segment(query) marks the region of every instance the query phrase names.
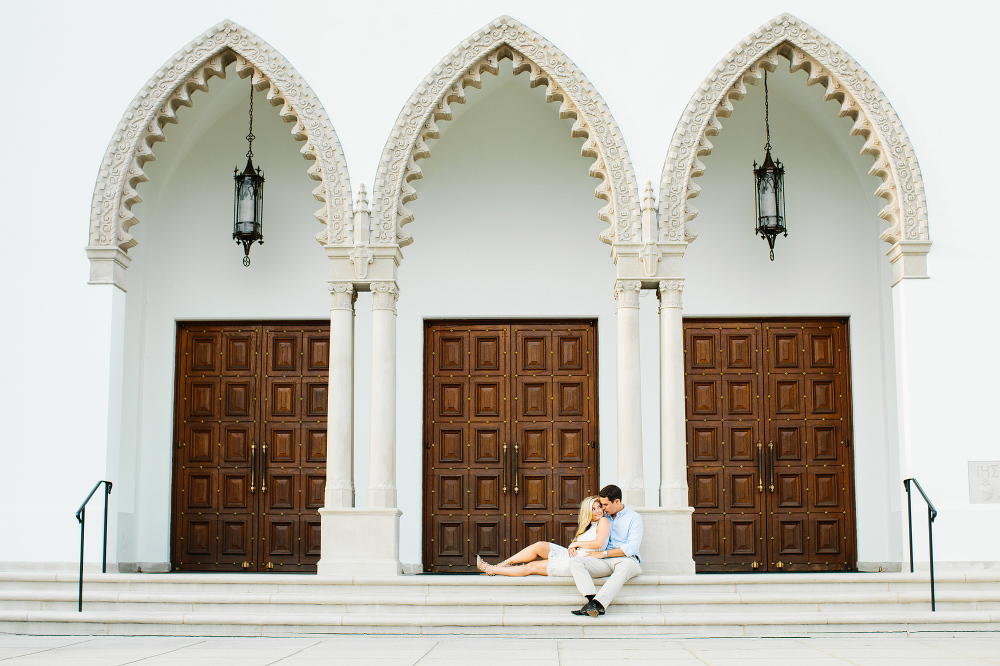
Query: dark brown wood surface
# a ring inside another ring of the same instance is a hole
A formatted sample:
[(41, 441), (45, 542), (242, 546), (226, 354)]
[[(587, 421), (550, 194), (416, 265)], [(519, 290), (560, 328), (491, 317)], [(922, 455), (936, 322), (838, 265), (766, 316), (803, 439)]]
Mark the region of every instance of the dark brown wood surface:
[(856, 565), (853, 471), (851, 448), (851, 406), (847, 320), (801, 319), (743, 321), (685, 318), (685, 381), (689, 496), (693, 508), (693, 550), (697, 571), (793, 571), (852, 570)]
[(325, 487), (326, 425), (329, 343), (329, 326), (324, 324), (292, 322), (275, 324), (178, 324), (177, 388), (175, 402), (174, 494), (172, 529), (172, 569), (182, 571), (315, 571), (319, 555), (319, 515)]
[(596, 325), (592, 322), (471, 323), (457, 322), (429, 322), (425, 334), (425, 415), (424, 568), (428, 571), (473, 571), (477, 553), (487, 559), (501, 559), (540, 539), (567, 544), (575, 529), (579, 502), (597, 489)]

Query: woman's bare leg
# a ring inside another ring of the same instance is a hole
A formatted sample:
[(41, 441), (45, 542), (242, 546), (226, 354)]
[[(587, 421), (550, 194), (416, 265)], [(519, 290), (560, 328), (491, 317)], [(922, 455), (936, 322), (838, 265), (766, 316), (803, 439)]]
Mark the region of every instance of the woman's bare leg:
[(549, 542), (540, 541), (528, 546), (506, 560), (503, 561), (502, 565), (512, 565), (530, 562), (538, 558), (547, 559), (549, 555)]
[(494, 570), (495, 575), (518, 577), (530, 575), (547, 575), (547, 561), (543, 560), (536, 560), (523, 564), (508, 566), (497, 566)]

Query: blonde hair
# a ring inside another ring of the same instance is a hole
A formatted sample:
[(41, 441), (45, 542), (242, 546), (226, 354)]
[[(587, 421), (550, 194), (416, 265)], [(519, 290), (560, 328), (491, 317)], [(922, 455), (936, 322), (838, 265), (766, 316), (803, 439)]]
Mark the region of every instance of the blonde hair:
[(600, 501), (597, 495), (588, 497), (581, 502), (578, 521), (578, 528), (573, 539), (574, 541), (589, 529), (592, 522), (593, 501)]

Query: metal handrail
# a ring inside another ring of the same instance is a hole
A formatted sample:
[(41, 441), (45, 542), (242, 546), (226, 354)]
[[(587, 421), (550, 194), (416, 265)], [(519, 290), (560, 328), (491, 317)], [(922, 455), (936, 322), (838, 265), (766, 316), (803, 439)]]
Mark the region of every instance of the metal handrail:
[(919, 483), (915, 478), (909, 478), (904, 480), (904, 486), (907, 494), (908, 512), (909, 543), (910, 551), (910, 572), (914, 572), (912, 513), (910, 485), (911, 481), (914, 483), (928, 506), (928, 526), (930, 577), (930, 583), (932, 611), (936, 611), (935, 592), (933, 546), (933, 522), (938, 514), (936, 509)]
[(86, 505), (101, 485), (105, 483), (104, 522), (104, 542), (102, 562), (102, 573), (106, 573), (107, 551), (107, 531), (108, 509), (108, 498), (112, 489), (112, 482), (105, 480), (101, 480), (95, 486), (76, 512), (76, 517), (81, 526), (80, 553), (79, 581), (78, 586), (78, 612), (82, 612), (83, 578), (84, 556), (85, 522), (85, 515)]

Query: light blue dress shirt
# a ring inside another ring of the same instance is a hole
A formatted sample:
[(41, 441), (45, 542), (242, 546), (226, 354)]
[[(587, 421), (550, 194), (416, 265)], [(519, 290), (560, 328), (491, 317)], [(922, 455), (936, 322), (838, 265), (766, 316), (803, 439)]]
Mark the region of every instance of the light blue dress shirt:
[(613, 516), (608, 516), (611, 522), (611, 528), (609, 538), (604, 550), (609, 550), (620, 547), (626, 556), (635, 556), (639, 561), (639, 550), (643, 533), (642, 517), (636, 512), (625, 507)]

